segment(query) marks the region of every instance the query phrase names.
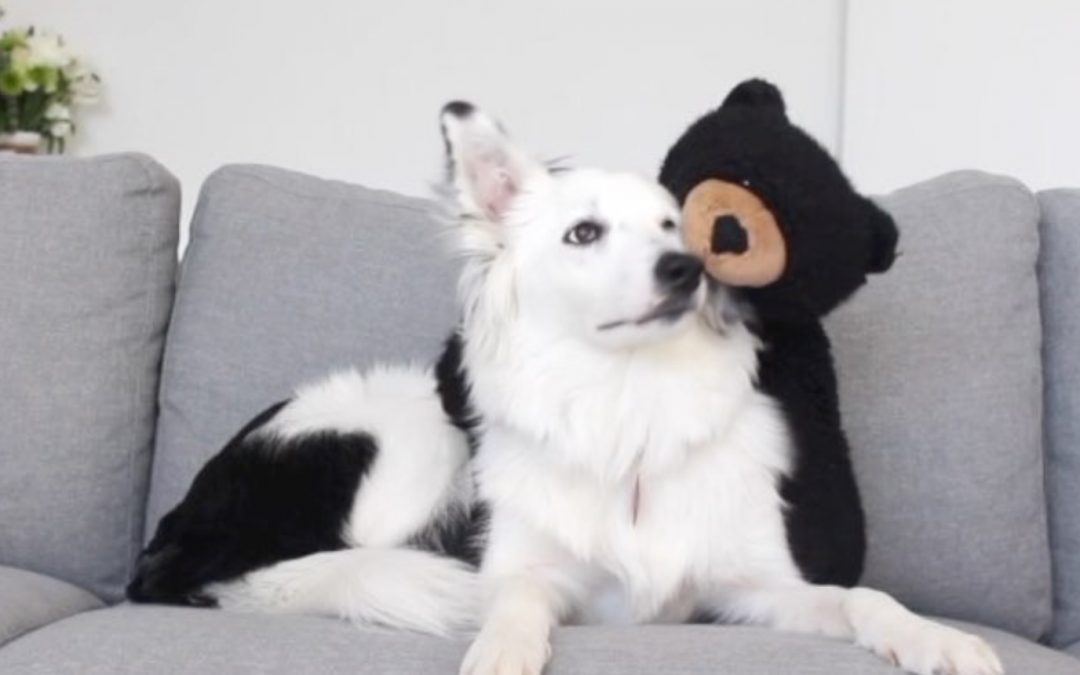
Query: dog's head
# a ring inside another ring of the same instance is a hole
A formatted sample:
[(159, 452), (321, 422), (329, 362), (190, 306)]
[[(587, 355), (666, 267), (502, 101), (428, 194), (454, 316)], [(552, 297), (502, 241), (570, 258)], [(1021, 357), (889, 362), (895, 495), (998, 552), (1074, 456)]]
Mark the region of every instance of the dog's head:
[(448, 154), (449, 185), (458, 210), (459, 243), (467, 257), (462, 289), (467, 323), (471, 320), (491, 328), (512, 318), (525, 319), (531, 326), (542, 326), (557, 339), (583, 339), (606, 348), (618, 349), (664, 339), (684, 329), (703, 303), (702, 264), (685, 252), (678, 229), (680, 212), (672, 197), (658, 183), (635, 175), (588, 169), (552, 170), (511, 142), (497, 122), (468, 103), (454, 102), (444, 107), (441, 121)]

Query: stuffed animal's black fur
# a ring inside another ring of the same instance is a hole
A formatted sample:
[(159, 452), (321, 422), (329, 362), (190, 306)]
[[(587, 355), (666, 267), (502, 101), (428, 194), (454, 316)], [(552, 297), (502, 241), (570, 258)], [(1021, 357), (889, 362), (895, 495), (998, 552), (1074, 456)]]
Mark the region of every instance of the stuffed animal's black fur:
[(829, 341), (819, 320), (865, 283), (867, 273), (885, 272), (894, 261), (898, 232), (890, 216), (855, 190), (830, 155), (812, 137), (788, 120), (781, 91), (763, 80), (748, 80), (735, 87), (720, 107), (694, 122), (672, 147), (663, 163), (659, 179), (682, 203), (693, 188), (711, 177), (738, 183), (755, 193), (773, 211), (787, 245), (787, 266), (781, 278), (766, 287), (731, 289), (750, 309), (752, 326), (763, 342), (759, 370), (759, 387), (782, 404), (796, 451), (795, 470), (781, 489), (790, 506), (787, 518), (789, 543), (805, 578), (812, 582), (854, 585), (861, 575), (865, 553), (864, 519), (839, 410), (837, 384)]

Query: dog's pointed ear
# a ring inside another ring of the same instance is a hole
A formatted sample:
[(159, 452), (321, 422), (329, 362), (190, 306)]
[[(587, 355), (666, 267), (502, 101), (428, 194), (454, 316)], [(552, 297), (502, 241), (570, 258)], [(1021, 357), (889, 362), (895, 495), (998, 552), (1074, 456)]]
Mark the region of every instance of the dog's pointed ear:
[(446, 147), (449, 183), (456, 193), (457, 200), (465, 212), (492, 222), (500, 222), (526, 182), (538, 175), (546, 174), (543, 166), (516, 147), (495, 120), (469, 103), (454, 101), (443, 107), (441, 115), (442, 131)]

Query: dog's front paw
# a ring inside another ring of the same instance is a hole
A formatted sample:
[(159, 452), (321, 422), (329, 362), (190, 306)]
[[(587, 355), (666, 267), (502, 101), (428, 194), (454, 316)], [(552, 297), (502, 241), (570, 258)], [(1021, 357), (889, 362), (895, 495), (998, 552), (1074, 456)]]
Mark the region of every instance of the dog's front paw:
[(549, 656), (550, 649), (546, 639), (533, 637), (513, 630), (495, 629), (484, 629), (478, 635), (468, 650), (460, 670), (460, 675), (540, 675)]
[(980, 637), (921, 618), (914, 617), (910, 623), (871, 647), (879, 656), (908, 671), (920, 675), (1003, 675), (1004, 669), (994, 649)]

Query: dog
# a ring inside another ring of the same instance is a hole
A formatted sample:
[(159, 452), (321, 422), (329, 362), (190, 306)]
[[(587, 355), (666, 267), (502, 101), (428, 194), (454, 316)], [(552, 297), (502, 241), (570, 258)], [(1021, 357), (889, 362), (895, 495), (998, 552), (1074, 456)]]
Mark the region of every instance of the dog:
[(453, 102), (442, 110), (453, 232), (464, 263), (460, 282), (461, 322), (433, 369), (388, 367), (334, 375), (267, 409), (248, 424), (200, 471), (182, 502), (163, 518), (138, 564), (127, 594), (134, 601), (218, 606), (232, 610), (316, 614), (443, 635), (475, 631), (460, 671), (467, 675), (540, 675), (550, 655), (550, 633), (560, 623), (684, 622), (703, 616), (852, 641), (903, 668), (919, 674), (994, 675), (1004, 671), (993, 649), (983, 639), (918, 616), (876, 589), (810, 584), (791, 551), (780, 484), (798, 459), (779, 405), (756, 387), (758, 342), (734, 296), (704, 278), (702, 264), (683, 249), (678, 208), (670, 194), (652, 180), (625, 173), (548, 167), (511, 141), (496, 120), (467, 103)]

